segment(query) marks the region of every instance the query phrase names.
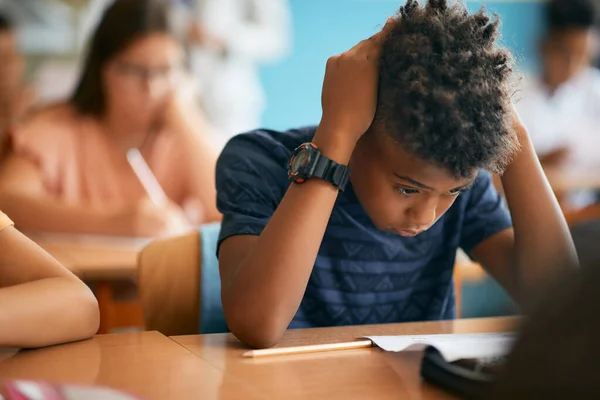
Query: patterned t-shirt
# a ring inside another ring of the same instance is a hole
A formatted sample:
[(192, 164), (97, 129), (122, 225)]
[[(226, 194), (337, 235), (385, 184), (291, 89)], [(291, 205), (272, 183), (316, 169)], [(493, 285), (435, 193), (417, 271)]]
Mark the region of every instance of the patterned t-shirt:
[[(377, 229), (371, 221), (358, 200), (350, 183), (338, 196), (301, 304), (289, 327), (294, 328), (371, 324), (447, 319), (455, 318), (455, 300), (453, 286), (453, 268), (457, 249), (461, 248), (468, 253), (483, 240), (511, 226), (510, 215), (492, 184), (490, 174), (481, 171), (472, 189), (460, 195), (451, 208), (427, 231), (415, 237), (404, 237)], [(287, 164), (294, 149), (314, 136), (315, 126), (284, 132), (261, 130), (240, 135), (230, 141), (220, 157), (217, 167), (217, 205), (223, 216), (219, 245), (227, 238), (236, 235), (260, 235), (282, 199), (289, 185), (286, 172)]]

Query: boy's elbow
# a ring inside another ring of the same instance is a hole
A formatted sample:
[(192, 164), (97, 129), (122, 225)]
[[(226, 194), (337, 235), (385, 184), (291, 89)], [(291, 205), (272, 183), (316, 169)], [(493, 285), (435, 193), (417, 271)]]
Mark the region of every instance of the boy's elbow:
[(249, 347), (257, 349), (263, 349), (273, 347), (280, 340), (282, 333), (275, 331), (270, 331), (263, 328), (256, 327), (253, 329), (241, 329), (231, 328), (233, 335)]
[(285, 330), (276, 318), (266, 315), (262, 318), (257, 319), (253, 319), (248, 316), (249, 314), (247, 309), (237, 307), (237, 311), (225, 313), (227, 324), (233, 335), (246, 345), (256, 349), (269, 348), (275, 345), (281, 338)]

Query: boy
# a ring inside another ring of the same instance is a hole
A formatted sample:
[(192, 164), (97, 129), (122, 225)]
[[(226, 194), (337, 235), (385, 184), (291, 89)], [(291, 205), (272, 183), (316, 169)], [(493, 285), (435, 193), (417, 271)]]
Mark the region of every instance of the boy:
[(563, 162), (570, 158), (578, 164), (594, 163), (600, 154), (597, 148), (600, 136), (597, 132), (597, 127), (600, 122), (600, 72), (591, 66), (597, 52), (596, 36), (596, 7), (592, 0), (552, 0), (545, 6), (546, 32), (540, 45), (541, 73), (539, 77), (525, 81), (520, 99), (516, 104), (517, 110), (529, 132), (531, 139), (543, 165), (553, 166)]
[[(287, 328), (452, 319), (455, 315), (452, 275), (456, 250), (460, 247), (477, 259), (522, 305), (528, 307), (536, 292), (555, 272), (578, 264), (566, 225), (524, 130), (509, 103), (510, 55), (495, 45), (498, 25), (481, 12), (470, 16), (461, 5), (450, 7), (445, 0), (430, 0), (424, 9), (415, 1), (408, 0), (397, 18), (390, 19), (382, 31), (347, 52), (328, 59), (322, 95), (323, 116), (318, 127), (281, 132), (260, 131), (235, 137), (226, 147), (217, 166), (218, 207), (224, 214), (218, 250), (223, 307), (229, 328), (242, 341), (256, 348), (274, 345)], [(490, 182), (490, 175), (481, 169), (505, 173), (502, 178), (514, 225)]]

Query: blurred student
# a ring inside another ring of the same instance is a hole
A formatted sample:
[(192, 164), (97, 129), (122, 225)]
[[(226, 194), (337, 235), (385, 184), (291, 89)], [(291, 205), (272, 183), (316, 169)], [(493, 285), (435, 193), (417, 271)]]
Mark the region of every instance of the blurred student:
[(25, 63), (17, 47), (16, 35), (12, 24), (8, 17), (0, 13), (0, 124), (0, 163), (5, 159), (10, 151), (10, 145), (11, 133), (20, 119), (25, 113), (31, 104), (33, 98), (32, 91), (28, 89), (24, 81), (24, 73)]
[(0, 211), (0, 347), (32, 348), (85, 339), (95, 335), (99, 324), (99, 313), (97, 301), (88, 287), (44, 251), (14, 228), (6, 215)]
[[(218, 220), (214, 178), (217, 154), (205, 133), (206, 123), (193, 104), (193, 96), (189, 95), (184, 66), (185, 61), (183, 48), (170, 33), (165, 2), (158, 0), (118, 0), (106, 10), (92, 40), (81, 78), (75, 92), (68, 103), (50, 107), (34, 115), (15, 136), (14, 156), (10, 158), (0, 176), (0, 203), (21, 229), (118, 235), (154, 236), (177, 233), (190, 228), (191, 224)], [(163, 203), (152, 202), (140, 179), (128, 162), (127, 153), (130, 149), (138, 149), (169, 201)]]
[[(322, 94), (323, 115), (318, 126), (279, 132), (260, 130), (233, 138), (220, 156), (217, 169), (218, 207), (224, 213), (219, 240), (219, 263), (223, 309), (230, 331), (247, 344), (261, 348), (275, 344), (286, 329), (449, 319), (455, 318), (453, 270), (458, 248), (480, 262), (527, 312), (537, 294), (558, 271), (577, 267), (577, 259), (566, 223), (541, 168), (524, 127), (510, 103), (512, 71), (511, 54), (497, 44), (499, 21), (493, 21), (482, 11), (470, 15), (461, 4), (451, 5), (445, 0), (429, 0), (423, 8), (414, 0), (408, 0), (396, 18), (391, 18), (381, 32), (327, 62)], [(500, 173), (510, 213), (491, 183), (490, 173)]]
[(291, 18), (288, 0), (170, 0), (179, 3), (185, 3), (192, 12), (184, 17), (190, 21), (186, 34), (190, 47), (191, 64), (194, 76), (199, 81), (201, 100), (206, 113), (221, 135), (227, 137), (259, 127), (266, 101), (259, 75), (259, 68), (261, 64), (278, 60), (285, 56), (289, 50), (291, 38)]
[(568, 161), (581, 165), (591, 165), (600, 166), (596, 161), (600, 156), (600, 130), (600, 71), (591, 66), (597, 52), (596, 33), (595, 25), (597, 12), (593, 0), (551, 0), (545, 7), (547, 31), (540, 45), (541, 73), (538, 78), (531, 77), (524, 82), (517, 108), (522, 119), (527, 127), (536, 150), (543, 164), (551, 166)]

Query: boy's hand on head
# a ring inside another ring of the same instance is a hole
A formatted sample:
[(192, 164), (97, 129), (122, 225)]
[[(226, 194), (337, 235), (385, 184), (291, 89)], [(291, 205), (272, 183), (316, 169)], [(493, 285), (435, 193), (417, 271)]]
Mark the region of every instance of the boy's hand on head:
[(511, 103), (510, 107), (510, 111), (513, 129), (514, 129), (518, 139), (521, 146), (523, 146), (527, 144), (530, 138), (527, 130), (519, 115), (515, 105)]
[(348, 51), (328, 59), (322, 92), (322, 105), (323, 113), (317, 136), (322, 133), (317, 141), (352, 149), (358, 140), (368, 129), (374, 119), (377, 101), (379, 65), (382, 43), (387, 33), (393, 25), (393, 19), (389, 18), (383, 30), (368, 39), (362, 41)]

